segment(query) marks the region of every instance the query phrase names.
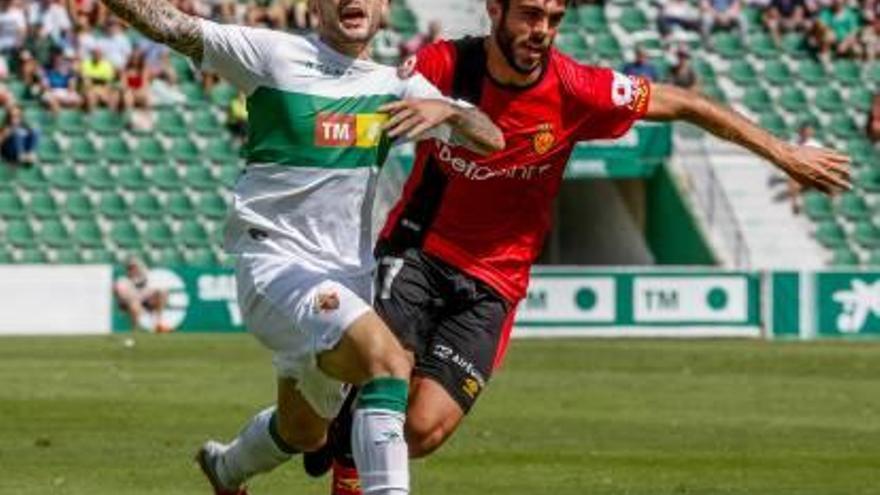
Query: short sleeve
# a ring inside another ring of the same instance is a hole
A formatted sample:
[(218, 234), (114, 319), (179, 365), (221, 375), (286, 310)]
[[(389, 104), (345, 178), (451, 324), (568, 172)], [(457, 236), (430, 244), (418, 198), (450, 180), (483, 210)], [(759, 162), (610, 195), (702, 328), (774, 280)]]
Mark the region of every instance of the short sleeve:
[(586, 66), (571, 62), (565, 71), (564, 76), (568, 89), (572, 94), (572, 102), (579, 119), (576, 135), (578, 140), (607, 139), (617, 138), (627, 133), (636, 122), (644, 117), (647, 112), (651, 95), (651, 86), (649, 81), (642, 77), (624, 75), (609, 69)]
[(455, 45), (452, 42), (443, 40), (424, 46), (418, 53), (412, 57), (412, 61), (404, 62), (413, 64), (416, 71), (421, 74), (432, 84), (442, 92), (448, 95), (451, 91), (454, 74), (456, 51)]
[(269, 72), (273, 50), (276, 45), (274, 33), (270, 30), (234, 25), (224, 25), (205, 20), (200, 20), (204, 44), (202, 69), (215, 71), (235, 86), (248, 94), (252, 93)]

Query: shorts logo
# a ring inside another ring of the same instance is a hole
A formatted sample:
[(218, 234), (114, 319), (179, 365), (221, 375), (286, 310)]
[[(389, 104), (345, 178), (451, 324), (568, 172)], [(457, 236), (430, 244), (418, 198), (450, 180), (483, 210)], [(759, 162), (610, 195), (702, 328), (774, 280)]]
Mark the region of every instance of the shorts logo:
[(475, 399), (481, 390), (481, 386), (478, 381), (473, 378), (467, 378), (463, 381), (462, 388), (463, 392), (471, 399)]
[(320, 147), (346, 147), (373, 148), (379, 144), (382, 134), (382, 124), (389, 118), (385, 114), (350, 114), (319, 113), (316, 120), (315, 131), (315, 144)]
[(323, 313), (338, 310), (340, 306), (340, 302), (338, 294), (334, 291), (325, 291), (320, 293), (316, 296), (315, 303), (315, 308), (317, 313)]
[(553, 128), (551, 124), (543, 124), (538, 127), (538, 132), (533, 136), (532, 140), (533, 148), (536, 153), (542, 155), (547, 153), (552, 148), (555, 143), (555, 137), (553, 133)]

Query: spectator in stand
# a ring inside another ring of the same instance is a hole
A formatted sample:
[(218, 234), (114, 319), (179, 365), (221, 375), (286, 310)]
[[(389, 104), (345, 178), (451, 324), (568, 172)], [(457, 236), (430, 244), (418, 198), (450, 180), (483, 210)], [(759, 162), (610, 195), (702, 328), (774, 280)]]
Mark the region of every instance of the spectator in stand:
[(45, 69), (43, 100), (52, 112), (57, 113), (62, 108), (72, 108), (81, 107), (84, 100), (77, 90), (78, 84), (78, 79), (72, 59), (57, 50), (52, 56), (51, 64)]
[(247, 101), (246, 96), (243, 92), (239, 92), (236, 97), (229, 104), (227, 115), (227, 128), (242, 142), (246, 139), (248, 131), (247, 119), (248, 119)]
[(150, 74), (145, 61), (145, 57), (143, 52), (135, 52), (130, 58), (127, 65), (124, 69), (121, 77), (123, 96), (123, 105), (126, 110), (130, 110), (134, 108), (148, 109), (151, 105), (150, 88)]
[(697, 76), (695, 71), (692, 66), (689, 52), (685, 48), (680, 48), (676, 54), (675, 61), (670, 71), (669, 79), (672, 84), (679, 87), (687, 89), (695, 90), (699, 89)]
[(809, 26), (804, 0), (772, 0), (763, 13), (763, 21), (765, 26), (773, 37), (777, 45), (781, 45), (781, 36), (783, 32), (798, 31), (806, 31)]
[(19, 54), (19, 77), (24, 85), (23, 100), (32, 101), (39, 101), (42, 97), (44, 86), (44, 74), (42, 68), (32, 54), (27, 50), (22, 50)]
[(632, 76), (643, 77), (653, 82), (659, 81), (658, 70), (650, 60), (645, 50), (641, 47), (637, 47), (634, 52), (634, 60), (624, 65), (621, 70), (625, 75)]
[(162, 314), (168, 300), (168, 291), (151, 285), (149, 279), (149, 273), (145, 264), (137, 258), (130, 258), (126, 264), (126, 274), (114, 284), (114, 295), (120, 308), (128, 316), (133, 331), (139, 330), (154, 331), (158, 333), (163, 333), (171, 330), (162, 321)]
[(85, 12), (78, 12), (74, 28), (74, 33), (70, 43), (71, 47), (75, 52), (78, 59), (82, 60), (86, 59), (94, 48), (99, 47), (98, 39), (94, 35), (90, 22), (89, 17)]
[(442, 25), (439, 20), (434, 20), (429, 23), (428, 30), (426, 33), (418, 33), (404, 43), (401, 48), (401, 57), (405, 58), (417, 53), (422, 47), (441, 39), (442, 35)]
[(686, 0), (668, 0), (663, 3), (658, 18), (658, 28), (663, 37), (667, 38), (673, 31), (676, 28), (692, 31), (699, 31), (700, 27), (700, 13)]
[(38, 142), (38, 132), (25, 122), (18, 106), (9, 107), (4, 124), (0, 130), (0, 155), (6, 161), (14, 165), (31, 166), (35, 160), (35, 152)]
[(285, 6), (286, 2), (269, 0), (257, 0), (250, 2), (248, 7), (247, 18), (247, 25), (252, 26), (264, 26), (273, 29), (286, 29), (288, 16)]
[(858, 12), (849, 6), (846, 0), (833, 0), (832, 6), (823, 8), (820, 12), (817, 21), (814, 22), (810, 38), (810, 44), (815, 49), (822, 59), (826, 61), (830, 60), (832, 54), (839, 56), (849, 56), (858, 54), (858, 36), (860, 21)]
[(712, 33), (717, 30), (736, 30), (741, 38), (745, 40), (747, 35), (746, 25), (742, 15), (742, 5), (741, 0), (702, 0), (701, 5), (701, 33), (704, 39), (708, 41)]
[(132, 54), (133, 50), (131, 41), (126, 34), (120, 21), (114, 17), (109, 18), (106, 30), (106, 36), (98, 38), (98, 42), (106, 59), (111, 63), (117, 72), (123, 70)]
[(396, 65), (400, 62), (402, 38), (399, 33), (390, 28), (389, 24), (388, 13), (387, 11), (381, 22), (381, 28), (373, 39), (373, 56), (378, 62), (390, 65)]
[(119, 108), (119, 91), (113, 86), (116, 79), (116, 71), (112, 64), (104, 57), (100, 47), (96, 46), (90, 51), (90, 56), (81, 62), (80, 70), (86, 102), (87, 109), (91, 110), (101, 105), (113, 108)]
[(871, 24), (876, 19), (880, 16), (880, 1), (876, 0), (864, 0), (861, 2), (861, 14), (866, 23)]
[(41, 34), (57, 43), (72, 31), (73, 26), (66, 7), (61, 0), (38, 0), (32, 2), (28, 11), (28, 19), (31, 26), (31, 32)]
[(880, 142), (880, 94), (875, 94), (872, 102), (872, 106), (869, 112), (866, 124), (866, 134), (868, 138), (872, 143), (876, 143)]
[(859, 35), (860, 47), (860, 51), (864, 59), (870, 63), (880, 58), (880, 17), (875, 17), (870, 24), (864, 27)]
[(17, 50), (21, 48), (24, 43), (27, 32), (27, 22), (24, 10), (18, 0), (0, 0), (0, 56), (9, 56), (14, 55)]

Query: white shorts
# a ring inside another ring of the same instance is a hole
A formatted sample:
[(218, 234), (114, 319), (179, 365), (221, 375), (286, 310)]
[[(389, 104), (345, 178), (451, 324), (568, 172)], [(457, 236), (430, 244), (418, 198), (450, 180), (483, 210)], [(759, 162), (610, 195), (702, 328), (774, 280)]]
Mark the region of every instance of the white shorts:
[(336, 416), (347, 392), (348, 386), (324, 374), (317, 366), (317, 355), (333, 348), (338, 344), (347, 328), (358, 318), (371, 309), (368, 301), (372, 301), (372, 276), (346, 279), (313, 272), (305, 269), (292, 258), (265, 254), (253, 255), (240, 255), (236, 268), (239, 307), (246, 327), (260, 342), (274, 353), (273, 362), (278, 376), (296, 380), (299, 391), (319, 415), (329, 419)]

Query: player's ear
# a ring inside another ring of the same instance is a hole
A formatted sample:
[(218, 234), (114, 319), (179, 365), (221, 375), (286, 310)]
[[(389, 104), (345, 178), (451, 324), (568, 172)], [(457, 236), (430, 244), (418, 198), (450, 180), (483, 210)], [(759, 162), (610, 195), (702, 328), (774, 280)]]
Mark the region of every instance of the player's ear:
[(487, 0), (487, 6), (486, 4), (487, 11), (493, 26), (498, 26), (500, 23), (503, 16), (503, 10), (504, 8), (501, 0)]
[(307, 7), (309, 12), (316, 20), (321, 18), (319, 10), (319, 5), (320, 0), (308, 0), (308, 4)]

